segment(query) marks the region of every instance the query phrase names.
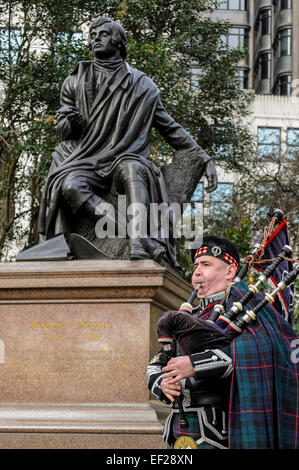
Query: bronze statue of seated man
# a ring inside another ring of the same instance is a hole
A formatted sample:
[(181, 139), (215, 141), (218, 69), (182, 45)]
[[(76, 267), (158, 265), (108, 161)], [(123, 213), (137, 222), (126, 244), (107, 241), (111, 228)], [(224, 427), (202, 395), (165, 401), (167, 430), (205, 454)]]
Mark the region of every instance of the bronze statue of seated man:
[[(119, 23), (107, 18), (97, 18), (91, 21), (88, 43), (93, 55), (93, 60), (81, 61), (64, 82), (61, 91), (61, 104), (57, 128), (60, 142), (53, 153), (53, 159), (46, 182), (39, 214), (39, 232), (45, 241), (59, 234), (66, 234), (66, 240), (73, 229), (71, 220), (76, 221), (76, 232), (82, 235), (84, 231), (79, 222), (87, 217), (94, 225), (101, 214), (95, 209), (112, 194), (125, 194), (128, 205), (142, 203), (147, 207), (152, 203), (171, 203), (162, 173), (150, 160), (150, 144), (151, 132), (154, 127), (176, 151), (195, 152), (197, 161), (208, 180), (208, 192), (217, 188), (217, 177), (213, 161), (197, 144), (187, 131), (168, 115), (161, 103), (158, 89), (151, 79), (142, 72), (129, 66), (125, 61), (127, 50), (126, 33)], [(171, 263), (176, 264), (174, 239), (160, 237), (150, 238), (148, 233), (146, 237), (133, 237), (129, 239), (130, 259), (141, 259), (150, 258), (158, 260), (165, 254)], [(124, 223), (128, 223), (129, 215)]]

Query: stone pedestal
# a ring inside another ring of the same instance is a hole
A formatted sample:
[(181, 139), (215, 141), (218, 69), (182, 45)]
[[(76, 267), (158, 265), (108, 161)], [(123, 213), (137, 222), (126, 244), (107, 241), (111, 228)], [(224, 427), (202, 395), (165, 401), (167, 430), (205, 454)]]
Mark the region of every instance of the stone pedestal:
[(102, 448), (106, 449), (137, 448), (157, 449), (165, 448), (161, 433), (161, 426), (154, 410), (149, 404), (149, 395), (146, 384), (145, 371), (148, 361), (159, 348), (155, 335), (155, 322), (162, 311), (178, 308), (187, 299), (191, 291), (190, 285), (168, 270), (150, 260), (134, 262), (126, 261), (77, 261), (12, 263), (0, 263), (0, 369), (1, 373), (0, 390), (0, 448)]

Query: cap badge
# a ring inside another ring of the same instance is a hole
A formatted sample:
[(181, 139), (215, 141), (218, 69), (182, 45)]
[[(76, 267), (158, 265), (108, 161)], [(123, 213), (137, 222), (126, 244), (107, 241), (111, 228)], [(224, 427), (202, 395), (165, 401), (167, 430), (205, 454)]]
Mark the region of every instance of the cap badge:
[(218, 246), (214, 246), (211, 250), (212, 253), (214, 257), (219, 257), (217, 256), (221, 255), (222, 251), (220, 247)]

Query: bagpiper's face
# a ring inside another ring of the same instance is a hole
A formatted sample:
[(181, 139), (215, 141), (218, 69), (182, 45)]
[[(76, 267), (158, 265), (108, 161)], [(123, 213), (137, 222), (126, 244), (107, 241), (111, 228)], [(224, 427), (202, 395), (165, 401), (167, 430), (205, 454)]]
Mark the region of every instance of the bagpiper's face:
[(90, 46), (94, 56), (98, 58), (111, 58), (120, 57), (120, 51), (118, 46), (112, 42), (112, 31), (111, 27), (109, 23), (104, 23), (103, 25), (97, 26), (92, 29), (90, 33)]
[(192, 278), (192, 284), (197, 290), (197, 298), (204, 298), (208, 296), (224, 290), (228, 287), (229, 282), (233, 279), (236, 270), (234, 267), (215, 257), (207, 255), (203, 255), (195, 259), (194, 264), (194, 272)]

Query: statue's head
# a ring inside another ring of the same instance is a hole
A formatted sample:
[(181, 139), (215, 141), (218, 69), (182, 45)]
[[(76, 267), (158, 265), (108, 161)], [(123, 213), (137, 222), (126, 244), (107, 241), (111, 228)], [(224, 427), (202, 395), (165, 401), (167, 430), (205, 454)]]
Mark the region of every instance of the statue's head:
[(101, 26), (107, 23), (110, 25), (112, 33), (112, 38), (111, 42), (116, 46), (119, 47), (121, 58), (125, 59), (127, 55), (127, 42), (126, 33), (123, 27), (117, 22), (111, 19), (102, 17), (92, 18), (89, 29), (88, 42), (88, 46), (91, 50), (91, 33), (94, 28)]

